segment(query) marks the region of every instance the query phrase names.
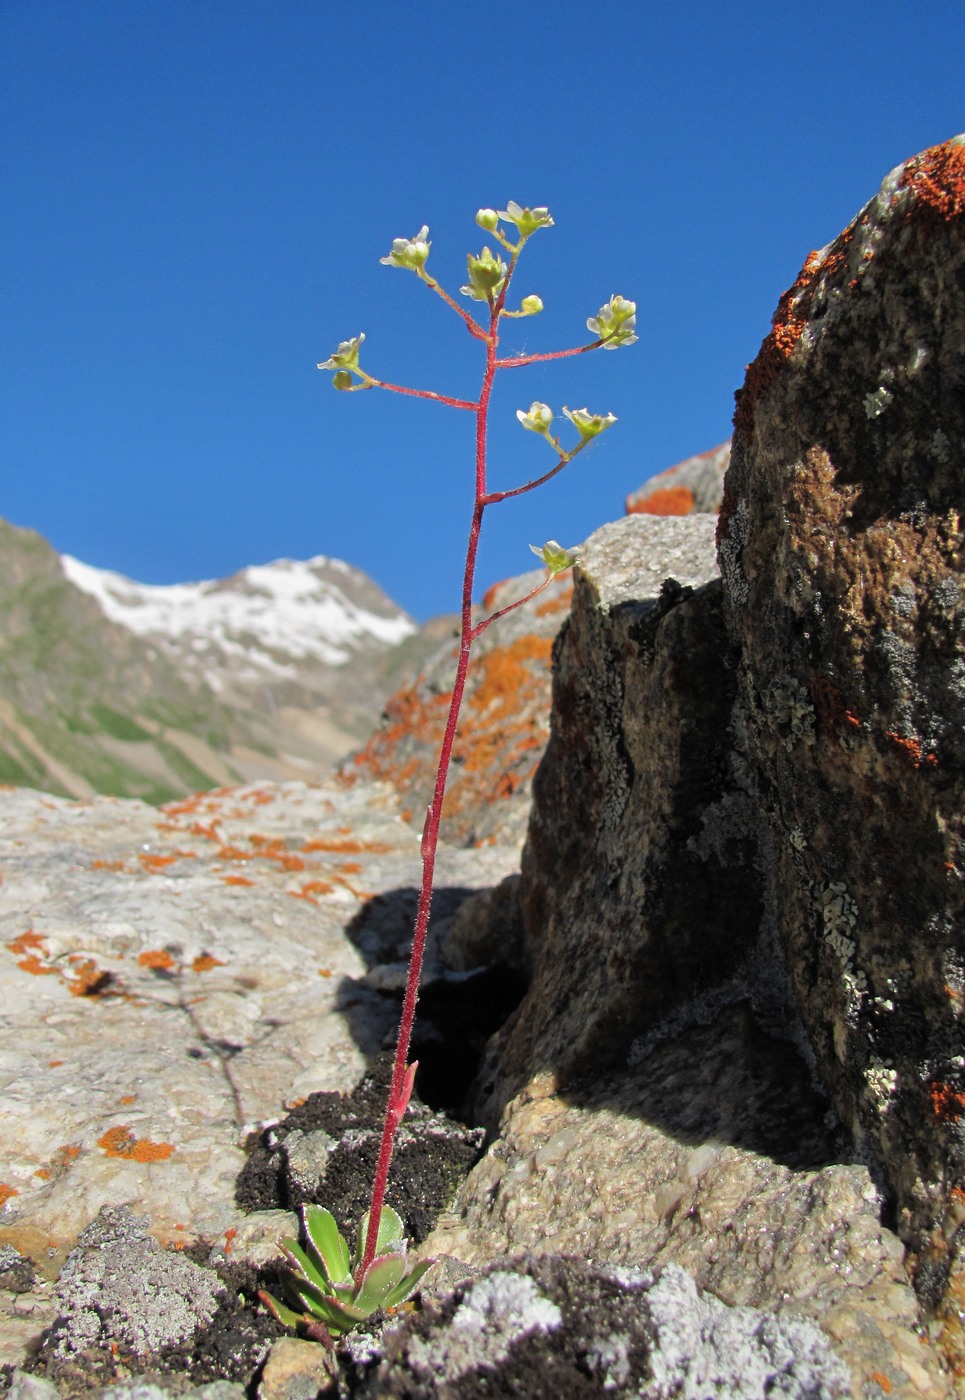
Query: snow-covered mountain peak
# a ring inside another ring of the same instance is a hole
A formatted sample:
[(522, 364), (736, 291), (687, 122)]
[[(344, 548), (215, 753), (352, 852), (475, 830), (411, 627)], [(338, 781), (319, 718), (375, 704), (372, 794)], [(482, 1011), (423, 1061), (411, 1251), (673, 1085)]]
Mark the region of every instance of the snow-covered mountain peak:
[(307, 561), (280, 560), (246, 568), (228, 578), (173, 585), (140, 584), (116, 572), (99, 569), (64, 554), (60, 559), (67, 580), (96, 599), (108, 619), (139, 635), (156, 640), (165, 650), (201, 654), (211, 649), (245, 666), (253, 680), (256, 673), (290, 674), (285, 658), (340, 667), (362, 648), (392, 648), (417, 630), (411, 618), (397, 608), (365, 574), (340, 560), (319, 555)]

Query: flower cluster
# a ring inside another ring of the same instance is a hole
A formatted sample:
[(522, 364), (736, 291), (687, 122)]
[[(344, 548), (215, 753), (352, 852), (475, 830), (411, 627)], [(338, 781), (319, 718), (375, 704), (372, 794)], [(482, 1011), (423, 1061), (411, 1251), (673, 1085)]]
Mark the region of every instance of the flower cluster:
[(379, 261), (385, 265), (410, 269), (418, 272), (425, 264), (428, 258), (431, 245), (428, 241), (429, 227), (424, 225), (412, 239), (394, 239), (390, 253)]
[(638, 337), (634, 334), (635, 325), (636, 303), (614, 293), (610, 299), (609, 303), (600, 308), (597, 316), (587, 319), (587, 326), (603, 343), (603, 348), (610, 349), (635, 343)]
[[(587, 441), (596, 436), (618, 420), (612, 413), (604, 414), (592, 414), (585, 408), (571, 411), (564, 405), (562, 413), (572, 422), (579, 432), (582, 440)], [(549, 406), (539, 401), (534, 401), (528, 411), (519, 409), (516, 415), (523, 427), (540, 435), (549, 436), (549, 432), (554, 416)]]

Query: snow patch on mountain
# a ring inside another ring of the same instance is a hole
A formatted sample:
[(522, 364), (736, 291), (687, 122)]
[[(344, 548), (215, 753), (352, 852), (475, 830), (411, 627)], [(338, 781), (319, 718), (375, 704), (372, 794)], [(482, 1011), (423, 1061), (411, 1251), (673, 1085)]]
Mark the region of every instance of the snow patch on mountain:
[(107, 618), (131, 631), (183, 652), (186, 648), (198, 655), (213, 649), (278, 676), (291, 671), (282, 658), (342, 666), (362, 647), (393, 647), (417, 630), (413, 620), (396, 608), (367, 576), (342, 561), (319, 555), (307, 561), (278, 560), (266, 565), (248, 567), (226, 579), (163, 586), (140, 584), (116, 572), (99, 569), (63, 554), (62, 566), (68, 581), (96, 599)]

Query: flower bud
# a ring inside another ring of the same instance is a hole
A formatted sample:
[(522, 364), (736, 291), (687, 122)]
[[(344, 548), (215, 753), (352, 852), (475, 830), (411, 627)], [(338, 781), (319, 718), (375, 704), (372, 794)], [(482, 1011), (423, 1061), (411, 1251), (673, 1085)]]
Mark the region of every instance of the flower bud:
[(338, 390), (345, 390), (352, 387), (353, 381), (351, 373), (346, 370), (339, 370), (335, 375), (333, 381), (334, 388)]
[(528, 295), (522, 299), (520, 310), (525, 315), (530, 315), (540, 313), (543, 309), (543, 303), (541, 299), (538, 295)]
[(499, 216), (495, 210), (488, 208), (482, 208), (476, 212), (475, 219), (476, 223), (485, 230), (491, 232), (495, 232), (498, 222)]
[(469, 254), (467, 258), (469, 277), (469, 282), (461, 288), (463, 294), (479, 301), (487, 301), (497, 296), (501, 290), (508, 270), (505, 262), (493, 254), (488, 247), (484, 247), (480, 255), (476, 256)]

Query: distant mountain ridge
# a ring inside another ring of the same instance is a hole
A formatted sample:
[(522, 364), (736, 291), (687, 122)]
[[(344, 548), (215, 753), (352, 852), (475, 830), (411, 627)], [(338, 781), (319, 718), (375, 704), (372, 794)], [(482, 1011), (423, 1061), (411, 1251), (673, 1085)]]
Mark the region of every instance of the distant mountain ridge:
[[(262, 566), (250, 566), (225, 579), (170, 585), (144, 585), (115, 572), (95, 568), (65, 554), (60, 560), (67, 580), (96, 599), (106, 617), (140, 636), (150, 638), (181, 660), (187, 651), (203, 659), (209, 650), (224, 657), (243, 658), (244, 674), (253, 681), (268, 675), (295, 676), (291, 658), (311, 659), (329, 666), (342, 666), (361, 650), (397, 645), (417, 631), (416, 624), (361, 571), (340, 560), (320, 555), (306, 561), (280, 559)], [(206, 679), (216, 689), (222, 680), (216, 667), (210, 667)]]
[(80, 797), (100, 792), (161, 802), (204, 788), (245, 781), (319, 776), (371, 731), (387, 694), (438, 640), (427, 635), (364, 574), (342, 561), (321, 556), (308, 561), (281, 560), (241, 570), (228, 579), (166, 586), (145, 585), (57, 553), (39, 534), (0, 521), (0, 781)]

